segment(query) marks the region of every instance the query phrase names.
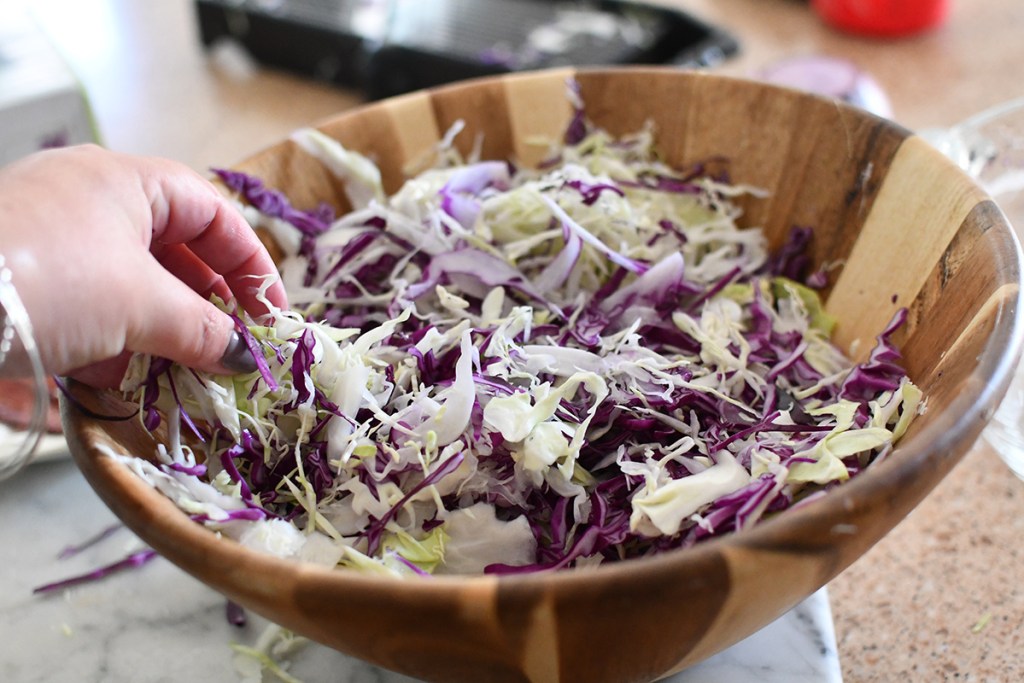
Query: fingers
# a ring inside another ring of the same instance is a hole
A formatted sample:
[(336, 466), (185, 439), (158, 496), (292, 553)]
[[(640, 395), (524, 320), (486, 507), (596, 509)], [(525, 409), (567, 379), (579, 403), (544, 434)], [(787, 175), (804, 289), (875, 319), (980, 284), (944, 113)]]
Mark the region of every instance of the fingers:
[[(97, 388), (117, 387), (123, 377), (132, 352), (141, 352), (170, 359), (193, 368), (219, 373), (253, 371), (254, 362), (245, 344), (235, 332), (234, 320), (209, 303), (209, 294), (215, 294), (226, 299), (230, 296), (223, 278), (213, 271), (182, 245), (173, 245), (165, 250), (158, 266), (142, 275), (146, 283), (143, 295), (130, 300), (138, 310), (128, 311), (130, 322), (125, 341), (126, 351), (117, 356), (76, 369), (69, 374), (76, 379)], [(156, 293), (155, 298), (145, 292)]]
[[(227, 286), (244, 309), (255, 315), (266, 313), (266, 307), (257, 300), (256, 293), (267, 277), (277, 278), (276, 266), (257, 236), (237, 210), (207, 181), (195, 173), (187, 171), (144, 179), (144, 186), (150, 198), (153, 217), (154, 251), (160, 251), (163, 245), (184, 245), (214, 272), (222, 275)], [(266, 290), (266, 297), (275, 306), (287, 308), (287, 299), (282, 284), (276, 282)]]
[(209, 299), (213, 294), (225, 302), (232, 300), (233, 295), (223, 276), (216, 272), (200, 259), (187, 247), (183, 245), (176, 244), (167, 246), (154, 254), (162, 266), (181, 280), (193, 290), (201, 295), (205, 299)]
[(154, 262), (152, 272), (146, 275), (147, 286), (157, 295), (138, 298), (138, 310), (129, 312), (129, 323), (124, 347), (130, 350), (166, 358), (192, 368), (218, 373), (231, 372), (224, 364), (224, 354), (231, 349), (235, 328), (232, 318), (201, 296), (180, 279)]
[[(233, 319), (208, 301), (211, 293), (229, 302), (233, 297), (244, 310), (257, 317), (269, 311), (256, 295), (269, 277), (274, 283), (264, 289), (266, 298), (274, 307), (287, 308), (288, 302), (274, 263), (262, 243), (234, 206), (206, 179), (181, 164), (159, 159), (137, 159), (137, 171), (149, 205), (153, 233), (147, 245), (159, 264), (151, 261), (140, 281), (146, 282), (148, 291), (138, 298), (140, 309), (131, 313), (125, 340), (125, 349), (162, 357), (196, 369), (220, 373), (248, 367), (247, 349), (240, 352)], [(107, 382), (120, 369), (115, 365), (94, 366), (81, 372), (89, 382)]]
[(275, 278), (265, 295), (269, 301), (279, 308), (287, 308), (287, 298), (275, 264), (255, 233), (242, 217), (226, 200), (222, 201), (215, 216), (199, 233), (186, 241), (190, 250), (215, 271), (222, 274), (228, 286), (235, 294), (242, 308), (257, 316), (266, 312), (263, 304), (257, 300), (256, 293), (268, 275)]

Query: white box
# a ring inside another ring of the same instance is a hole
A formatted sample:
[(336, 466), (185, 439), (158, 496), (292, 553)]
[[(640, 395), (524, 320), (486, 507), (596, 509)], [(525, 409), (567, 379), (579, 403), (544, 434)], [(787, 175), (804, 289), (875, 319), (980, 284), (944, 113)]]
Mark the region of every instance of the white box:
[(0, 10), (0, 166), (42, 148), (100, 141), (84, 90), (65, 61), (37, 23), (25, 12), (10, 8)]

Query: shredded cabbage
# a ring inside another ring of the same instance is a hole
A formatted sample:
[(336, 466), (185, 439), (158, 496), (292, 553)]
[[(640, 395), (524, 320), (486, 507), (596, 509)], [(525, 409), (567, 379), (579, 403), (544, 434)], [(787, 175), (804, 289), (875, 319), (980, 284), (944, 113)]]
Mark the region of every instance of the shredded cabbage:
[(279, 266), (294, 308), (261, 321), (239, 318), (260, 370), (248, 375), (217, 377), (144, 356), (136, 356), (121, 388), (137, 402), (147, 429), (167, 421), (171, 436), (153, 460), (121, 459), (198, 521), (251, 547), (286, 557), (402, 577), (439, 573), (518, 572), (586, 566), (657, 553), (743, 529), (846, 480), (890, 452), (922, 405), (921, 392), (908, 381), (891, 340), (906, 311), (881, 333), (869, 361), (855, 366), (828, 340), (835, 323), (824, 311), (817, 290), (826, 282), (824, 271), (808, 272), (809, 228), (797, 227), (785, 247), (769, 255), (762, 231), (738, 227), (738, 197), (762, 193), (730, 182), (721, 159), (680, 171), (659, 161), (652, 128), (616, 139), (577, 116), (566, 141), (536, 170), (507, 161), (460, 159), (446, 138), (437, 165), (411, 178), (390, 198), (380, 188), (380, 174), (369, 160), (314, 131), (298, 132), (293, 139), (347, 184), (353, 210), (338, 218), (327, 205), (305, 212), (257, 179), (230, 170), (217, 173), (239, 196), (254, 227), (270, 231), (286, 254)]

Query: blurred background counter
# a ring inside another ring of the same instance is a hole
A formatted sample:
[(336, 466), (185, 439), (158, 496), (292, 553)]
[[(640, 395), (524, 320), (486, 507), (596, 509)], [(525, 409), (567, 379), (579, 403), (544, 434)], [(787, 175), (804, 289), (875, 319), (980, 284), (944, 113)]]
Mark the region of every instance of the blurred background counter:
[[(829, 586), (844, 679), (850, 681), (926, 680), (991, 681), (1024, 680), (1024, 482), (1014, 479), (987, 445), (980, 442), (957, 469), (904, 523)], [(235, 162), (297, 129), (361, 103), (361, 94), (254, 64), (238, 51), (222, 46), (208, 52), (200, 44), (193, 2), (189, 0), (13, 0), (25, 3), (74, 71), (87, 94), (103, 144), (118, 151), (171, 157), (200, 170)], [(952, 0), (948, 19), (934, 30), (890, 41), (846, 35), (827, 27), (800, 0), (675, 0), (667, 3), (727, 29), (740, 42), (739, 54), (712, 68), (720, 73), (747, 77), (784, 58), (817, 55), (847, 59), (874, 77), (890, 99), (893, 119), (911, 129), (949, 126), (979, 110), (1024, 94), (1024, 4), (1017, 0)]]

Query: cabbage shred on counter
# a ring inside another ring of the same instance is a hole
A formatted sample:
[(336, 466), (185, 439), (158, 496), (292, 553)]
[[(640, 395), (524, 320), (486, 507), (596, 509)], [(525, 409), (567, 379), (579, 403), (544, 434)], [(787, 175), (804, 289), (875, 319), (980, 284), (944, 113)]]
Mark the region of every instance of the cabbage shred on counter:
[(297, 132), (294, 141), (345, 182), (353, 210), (337, 219), (328, 205), (304, 212), (256, 178), (223, 169), (218, 176), (237, 194), (252, 225), (270, 233), (286, 255), (279, 267), (293, 307), (268, 322), (238, 319), (260, 368), (250, 375), (212, 376), (142, 355), (135, 358), (122, 388), (137, 400), (147, 429), (166, 421), (169, 436), (154, 460), (120, 458), (198, 521), (249, 546), (286, 557), (395, 575), (522, 572), (587, 566), (662, 552), (742, 529), (824, 493), (888, 454), (921, 407), (921, 393), (906, 377), (891, 339), (906, 311), (881, 332), (869, 360), (854, 366), (829, 340), (833, 323), (817, 296), (825, 274), (807, 272), (808, 229), (796, 228), (784, 248), (770, 255), (760, 230), (738, 228), (737, 198), (759, 191), (732, 183), (709, 165), (678, 171), (658, 161), (652, 129), (616, 140), (578, 115), (552, 158), (536, 170), (509, 162), (460, 159), (447, 138), (439, 147), (437, 165), (412, 177), (395, 195), (385, 197), (375, 165), (313, 129)]

